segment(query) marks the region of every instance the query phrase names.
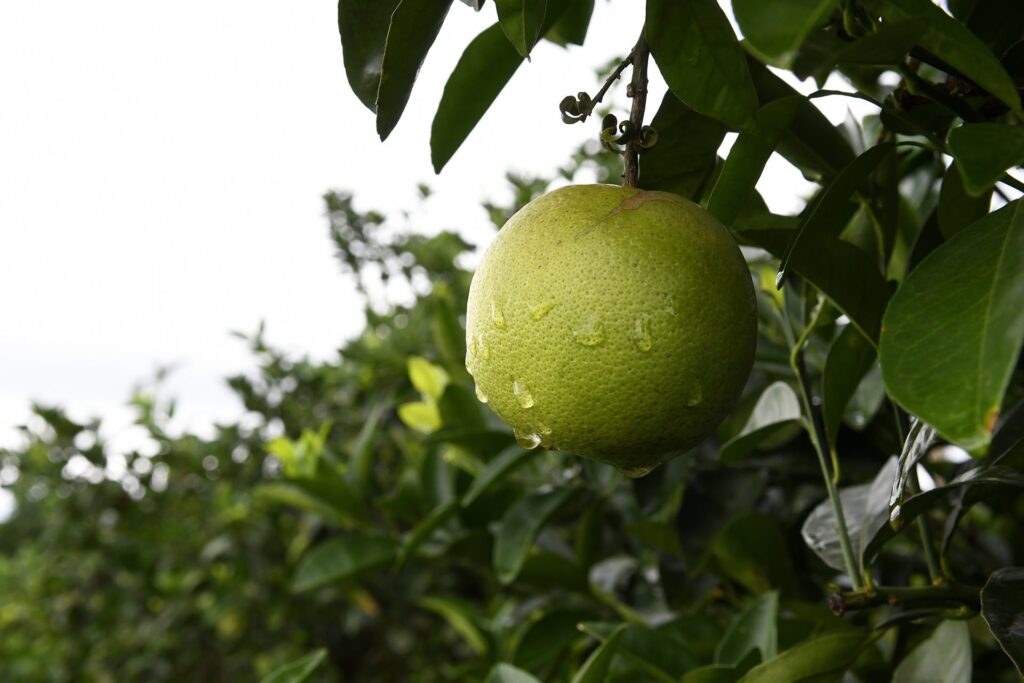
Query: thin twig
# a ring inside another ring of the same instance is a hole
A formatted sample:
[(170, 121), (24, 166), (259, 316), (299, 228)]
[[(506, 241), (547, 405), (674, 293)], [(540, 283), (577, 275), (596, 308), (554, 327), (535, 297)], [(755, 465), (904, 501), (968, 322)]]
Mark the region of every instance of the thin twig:
[(650, 51), (646, 41), (643, 29), (639, 38), (632, 52), (633, 60), (631, 87), (632, 104), (630, 118), (632, 135), (625, 148), (624, 187), (636, 187), (639, 175), (639, 149), (638, 144), (641, 140), (648, 85), (648, 63)]
[(631, 51), (616, 67), (609, 76), (591, 101), (592, 105), (587, 113), (588, 116), (592, 112), (596, 105), (600, 103), (612, 84), (618, 79), (627, 66), (632, 65), (634, 58), (634, 51)]
[(978, 588), (948, 582), (939, 585), (924, 587), (889, 587), (879, 586), (869, 589), (854, 591), (833, 593), (829, 601), (830, 609), (841, 615), (848, 611), (886, 605), (914, 608), (926, 607), (947, 609), (961, 607), (966, 607), (976, 611), (979, 606), (980, 592)]

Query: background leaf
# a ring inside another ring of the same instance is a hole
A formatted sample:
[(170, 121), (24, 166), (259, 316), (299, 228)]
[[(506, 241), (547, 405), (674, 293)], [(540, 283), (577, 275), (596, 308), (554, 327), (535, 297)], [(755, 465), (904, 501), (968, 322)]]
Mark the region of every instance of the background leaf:
[(494, 569), (499, 581), (506, 584), (515, 579), (523, 565), (535, 538), (545, 523), (577, 490), (570, 488), (562, 488), (551, 492), (534, 494), (520, 501), (508, 510), (502, 519), (494, 548)]
[(713, 173), (716, 165), (717, 153), (727, 129), (721, 122), (697, 113), (680, 101), (670, 90), (665, 95), (659, 108), (650, 124), (658, 133), (658, 143), (643, 155), (640, 171), (639, 185), (647, 190), (657, 190), (670, 192), (698, 201), (703, 189)]
[(778, 651), (778, 630), (777, 626), (779, 597), (777, 591), (771, 591), (761, 595), (747, 606), (735, 619), (715, 651), (715, 664), (732, 667), (738, 665), (751, 651), (758, 651), (763, 662), (776, 656)]
[(945, 621), (938, 626), (929, 638), (916, 647), (898, 666), (893, 677), (893, 683), (917, 683), (924, 681), (939, 683), (970, 683), (972, 667), (971, 646), (970, 636), (967, 624), (962, 621)]
[(830, 445), (834, 445), (845, 410), (865, 375), (874, 364), (876, 356), (875, 350), (871, 343), (855, 325), (846, 325), (830, 346), (822, 375), (822, 417), (827, 438)]
[(997, 123), (963, 124), (950, 132), (948, 145), (950, 153), (955, 157), (967, 194), (973, 197), (978, 197), (989, 191), (994, 183), (1011, 167), (1024, 163), (1024, 128)]
[(527, 57), (540, 36), (546, 10), (547, 0), (494, 0), (498, 15), (499, 23), (506, 36), (522, 57)]
[(755, 52), (765, 57), (772, 64), (785, 67), (790, 64), (795, 53), (809, 33), (820, 26), (837, 8), (837, 0), (776, 0), (769, 3), (762, 0), (732, 0), (733, 12), (745, 39)]
[(527, 672), (506, 663), (499, 663), (490, 671), (484, 683), (539, 683), (538, 679)]
[(840, 674), (848, 669), (856, 659), (865, 642), (864, 634), (852, 629), (811, 638), (796, 645), (752, 669), (740, 679), (741, 683), (776, 683), (780, 681), (795, 683), (825, 680), (832, 680), (831, 674)]
[(355, 534), (328, 540), (309, 550), (304, 556), (296, 569), (292, 582), (293, 591), (301, 592), (320, 587), (329, 583), (350, 578), (367, 571), (385, 566), (395, 559), (398, 547), (398, 543), (389, 537)]
[(303, 683), (319, 666), (326, 659), (327, 651), (322, 648), (312, 652), (301, 658), (280, 667), (261, 679), (260, 683)]

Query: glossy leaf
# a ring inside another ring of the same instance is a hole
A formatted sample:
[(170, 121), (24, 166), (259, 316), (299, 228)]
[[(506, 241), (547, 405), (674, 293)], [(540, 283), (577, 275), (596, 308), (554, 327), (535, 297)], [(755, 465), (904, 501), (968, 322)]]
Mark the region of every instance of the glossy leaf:
[(499, 663), (490, 671), (484, 683), (540, 683), (539, 680), (527, 672), (506, 663)]
[[(778, 275), (778, 283), (784, 282), (787, 270), (793, 259), (812, 255), (801, 251), (809, 248), (803, 243), (810, 238), (837, 237), (846, 223), (836, 218), (843, 216), (846, 206), (858, 191), (867, 188), (867, 178), (879, 164), (895, 148), (890, 144), (882, 144), (871, 148), (860, 155), (841, 170), (834, 180), (826, 187), (816, 201), (812, 203), (804, 214), (793, 238), (781, 262)], [(812, 239), (806, 244), (815, 244), (817, 240)]]
[(746, 41), (753, 51), (764, 57), (772, 64), (783, 67), (788, 66), (808, 34), (823, 24), (838, 7), (836, 0), (778, 0), (769, 3), (762, 0), (733, 0), (732, 4), (734, 15)]
[(752, 669), (740, 679), (740, 683), (777, 683), (781, 681), (796, 683), (826, 680), (824, 677), (831, 674), (836, 675), (836, 679), (853, 664), (865, 643), (865, 636), (858, 630), (844, 630), (839, 632), (829, 633), (802, 642), (784, 651), (772, 659), (765, 662)]
[(671, 192), (697, 201), (716, 166), (717, 153), (727, 129), (721, 122), (693, 111), (669, 91), (665, 95), (650, 125), (658, 132), (658, 143), (643, 155), (640, 167), (639, 185), (645, 189)]
[(380, 568), (387, 565), (395, 559), (398, 547), (398, 543), (389, 537), (354, 534), (328, 540), (310, 549), (303, 557), (295, 571), (292, 582), (292, 591), (302, 592), (356, 576), (364, 572)]
[(1024, 128), (997, 123), (964, 124), (950, 132), (948, 143), (949, 152), (956, 158), (966, 192), (973, 197), (979, 197), (990, 191), (994, 183), (1001, 178), (1007, 169), (1024, 163)]
[(883, 17), (889, 21), (899, 21), (919, 17), (927, 21), (927, 29), (920, 40), (920, 46), (962, 73), (995, 96), (1016, 112), (1021, 113), (1021, 102), (1014, 83), (991, 50), (969, 29), (946, 14), (929, 0), (864, 0), (863, 5), (867, 10)]
[(572, 683), (604, 683), (616, 651), (620, 639), (626, 627), (622, 625), (617, 628), (588, 658), (572, 680)]
[(880, 353), (883, 376), (892, 397), (913, 414), (937, 428), (947, 438), (969, 450), (985, 449), (998, 417), (1001, 403), (1024, 337), (1024, 317), (1020, 314), (1024, 291), (1024, 216), (1019, 200), (978, 221), (932, 252), (907, 278), (886, 311)]
[(875, 350), (871, 343), (855, 325), (846, 325), (830, 346), (822, 375), (822, 417), (827, 438), (830, 445), (834, 445), (846, 408), (864, 377), (874, 364), (876, 356)]
[(792, 123), (803, 99), (795, 96), (771, 101), (757, 112), (757, 127), (740, 133), (707, 200), (707, 210), (729, 228), (751, 196), (767, 162), (782, 136)]
[(508, 41), (499, 24), (494, 24), (476, 37), (465, 50), (445, 86), (431, 129), (431, 157), (434, 170), (439, 173), (479, 121), (523, 61), (522, 57)]
[(540, 37), (540, 33), (544, 18), (547, 0), (494, 0), (498, 15), (499, 23), (509, 41), (523, 57), (527, 57)]
[(777, 624), (779, 605), (778, 591), (770, 591), (759, 596), (737, 615), (729, 629), (717, 647), (715, 655), (715, 664), (733, 667), (743, 661), (750, 652), (758, 651), (763, 662), (776, 656), (778, 652), (778, 631)]
[(493, 560), (496, 575), (503, 584), (508, 584), (516, 578), (537, 535), (547, 521), (577, 490), (570, 488), (562, 488), (551, 492), (534, 494), (525, 498), (508, 510), (502, 519), (494, 547)]
[(381, 77), (376, 99), (377, 131), (382, 141), (386, 139), (397, 124), (409, 99), (415, 80), (429, 50), (433, 44), (448, 13), (452, 0), (402, 0), (393, 13), (387, 35), (381, 67)]
[(392, 15), (401, 0), (338, 0), (338, 21), (346, 76), (353, 91), (362, 103), (372, 111), (376, 111), (376, 100), (380, 82), (381, 66), (384, 54), (384, 46)]
[(897, 667), (892, 678), (893, 683), (918, 683), (925, 681), (932, 683), (969, 683), (972, 679), (972, 661), (970, 635), (966, 621), (943, 621), (934, 631), (931, 636), (916, 647)]
[(261, 679), (259, 683), (302, 683), (324, 662), (327, 656), (327, 649), (321, 648), (276, 669)]
[(987, 466), (969, 469), (956, 477), (948, 483), (912, 496), (904, 500), (899, 507), (900, 513), (894, 520), (894, 524), (881, 524), (868, 542), (864, 545), (863, 556), (866, 562), (872, 561), (885, 543), (896, 535), (898, 529), (906, 526), (921, 514), (938, 505), (943, 505), (947, 495), (961, 493), (971, 503), (1003, 487), (1012, 487), (1024, 489), (1024, 474), (1016, 468), (1002, 465)]
[(737, 435), (721, 446), (720, 459), (726, 462), (737, 461), (749, 455), (761, 443), (798, 424), (802, 418), (800, 403), (794, 391), (787, 383), (780, 381), (769, 385), (760, 396), (748, 420)]
[(670, 89), (678, 98), (695, 111), (723, 122), (734, 128), (740, 129), (753, 127), (758, 103), (744, 55), (727, 18), (715, 0), (691, 0), (687, 2), (672, 0), (647, 0), (646, 16), (658, 19), (646, 23), (646, 38), (654, 58)]
[(1004, 567), (992, 573), (981, 592), (982, 615), (991, 632), (1004, 651), (1014, 663), (1019, 673), (1024, 676), (1024, 567)]

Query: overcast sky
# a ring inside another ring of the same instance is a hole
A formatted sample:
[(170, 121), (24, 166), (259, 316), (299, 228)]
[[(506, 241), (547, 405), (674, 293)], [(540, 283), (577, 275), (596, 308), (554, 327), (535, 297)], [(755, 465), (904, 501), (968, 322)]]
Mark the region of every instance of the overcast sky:
[[(457, 1), (421, 73), (404, 118), (384, 145), (374, 135), (373, 117), (353, 96), (344, 77), (333, 0), (293, 3), (264, 0), (90, 0), (21, 0), (0, 3), (0, 218), (0, 446), (18, 441), (13, 426), (25, 420), (29, 399), (68, 406), (76, 417), (108, 415), (113, 436), (124, 435), (124, 403), (133, 385), (163, 363), (177, 366), (166, 389), (179, 398), (183, 425), (196, 427), (240, 412), (222, 378), (251, 366), (248, 353), (230, 330), (252, 331), (265, 319), (270, 341), (293, 352), (326, 358), (363, 324), (353, 287), (339, 272), (327, 234), (321, 196), (329, 188), (354, 190), (358, 206), (395, 212), (416, 206), (416, 183), (429, 182), (437, 191), (412, 220), (419, 229), (455, 228), (475, 243), (486, 243), (492, 233), (480, 200), (503, 196), (506, 169), (550, 174), (583, 139), (596, 136), (596, 124), (565, 126), (556, 105), (565, 94), (596, 90), (594, 68), (628, 51), (640, 29), (636, 0), (598, 1), (588, 45), (567, 51), (542, 43), (439, 178), (429, 168), (429, 127), (445, 80), (468, 41), (495, 20), (492, 3), (478, 14)], [(793, 167), (775, 159), (761, 185), (776, 210), (796, 210), (807, 187)], [(817, 101), (835, 122), (843, 118), (849, 100)], [(648, 111), (654, 112), (661, 95), (656, 86)]]

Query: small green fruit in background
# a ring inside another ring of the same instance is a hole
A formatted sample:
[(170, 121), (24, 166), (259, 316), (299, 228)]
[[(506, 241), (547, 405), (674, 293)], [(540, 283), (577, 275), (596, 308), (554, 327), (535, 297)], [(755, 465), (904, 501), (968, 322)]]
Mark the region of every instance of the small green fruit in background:
[(564, 450), (613, 465), (637, 477), (669, 458), (691, 448), (712, 433), (733, 406), (752, 368), (757, 330), (755, 298), (749, 270), (735, 241), (719, 222), (696, 204), (671, 194), (610, 185), (582, 185), (557, 189), (531, 202), (510, 219), (487, 250), (470, 286), (467, 317), (467, 368), (476, 381), (478, 396), (514, 429), (520, 445)]

